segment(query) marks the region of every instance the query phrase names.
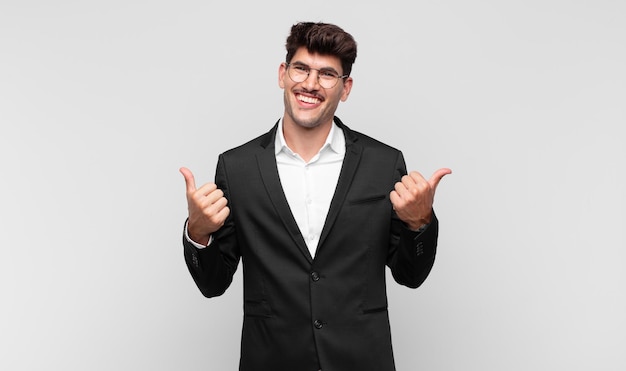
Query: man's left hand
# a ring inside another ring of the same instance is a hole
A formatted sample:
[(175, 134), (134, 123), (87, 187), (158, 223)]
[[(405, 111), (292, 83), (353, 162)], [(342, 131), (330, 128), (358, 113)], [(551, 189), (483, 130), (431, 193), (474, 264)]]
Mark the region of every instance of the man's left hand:
[(436, 189), (442, 178), (446, 175), (451, 174), (451, 170), (447, 168), (442, 168), (434, 172), (434, 173), (428, 181), (418, 171), (413, 171), (402, 177), (401, 181), (396, 183), (394, 189), (390, 194), (390, 200), (399, 218), (406, 223), (409, 229), (413, 230), (417, 230), (421, 227), (431, 222), (433, 201)]

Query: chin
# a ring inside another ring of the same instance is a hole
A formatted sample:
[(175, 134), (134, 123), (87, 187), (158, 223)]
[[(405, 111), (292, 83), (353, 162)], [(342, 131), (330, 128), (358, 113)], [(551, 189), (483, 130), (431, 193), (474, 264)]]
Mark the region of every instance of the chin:
[(294, 123), (298, 126), (304, 128), (315, 128), (321, 125), (325, 121), (320, 115), (312, 114), (313, 112), (309, 111), (307, 112), (292, 112), (291, 117)]
[(299, 126), (305, 128), (315, 128), (321, 125), (321, 121), (319, 120), (294, 120), (295, 123)]

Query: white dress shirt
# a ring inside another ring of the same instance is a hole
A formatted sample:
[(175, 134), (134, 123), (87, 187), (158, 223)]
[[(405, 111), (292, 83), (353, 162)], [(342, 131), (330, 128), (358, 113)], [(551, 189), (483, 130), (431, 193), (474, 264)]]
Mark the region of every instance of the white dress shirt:
[(335, 124), (333, 124), (325, 143), (316, 155), (307, 163), (296, 153), (291, 150), (286, 144), (283, 133), (281, 120), (277, 132), (275, 143), (275, 151), (280, 181), (291, 210), (312, 257), (314, 257), (322, 230), (339, 177), (345, 153), (345, 139), (343, 131)]
[[(314, 257), (322, 230), (339, 177), (345, 153), (345, 137), (343, 132), (334, 122), (324, 144), (316, 155), (307, 163), (287, 146), (283, 133), (283, 123), (281, 119), (278, 126), (275, 141), (275, 155), (281, 184), (292, 213), (295, 219), (312, 257)], [(185, 228), (185, 237), (198, 248), (207, 247), (196, 243), (190, 239)]]

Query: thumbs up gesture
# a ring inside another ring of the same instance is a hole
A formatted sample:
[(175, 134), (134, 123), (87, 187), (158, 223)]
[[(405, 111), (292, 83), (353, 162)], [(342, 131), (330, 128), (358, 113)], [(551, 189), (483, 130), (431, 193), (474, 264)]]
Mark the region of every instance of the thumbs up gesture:
[(430, 223), (432, 214), (432, 207), (436, 188), (443, 177), (451, 173), (451, 170), (447, 168), (441, 168), (434, 173), (428, 181), (420, 173), (413, 171), (402, 177), (401, 181), (396, 183), (394, 189), (390, 194), (390, 200), (399, 218), (412, 230), (417, 230), (422, 226)]
[(223, 193), (214, 183), (203, 184), (200, 188), (196, 188), (194, 174), (188, 169), (183, 167), (179, 169), (185, 180), (189, 217), (188, 219), (187, 230), (189, 237), (195, 242), (199, 244), (206, 245), (209, 241), (211, 234), (218, 230), (224, 223), (230, 213), (230, 209), (226, 206), (228, 202)]

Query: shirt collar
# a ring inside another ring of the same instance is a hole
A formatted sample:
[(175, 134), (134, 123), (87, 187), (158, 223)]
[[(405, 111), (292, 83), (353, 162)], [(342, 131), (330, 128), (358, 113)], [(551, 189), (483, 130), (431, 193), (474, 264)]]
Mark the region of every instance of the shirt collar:
[[(345, 136), (342, 129), (333, 121), (330, 131), (323, 146), (321, 147), (320, 152), (322, 152), (327, 147), (338, 154), (345, 154)], [(275, 137), (275, 155), (279, 154), (282, 150), (292, 155), (294, 152), (287, 146), (283, 131), (283, 119), (280, 119)]]

